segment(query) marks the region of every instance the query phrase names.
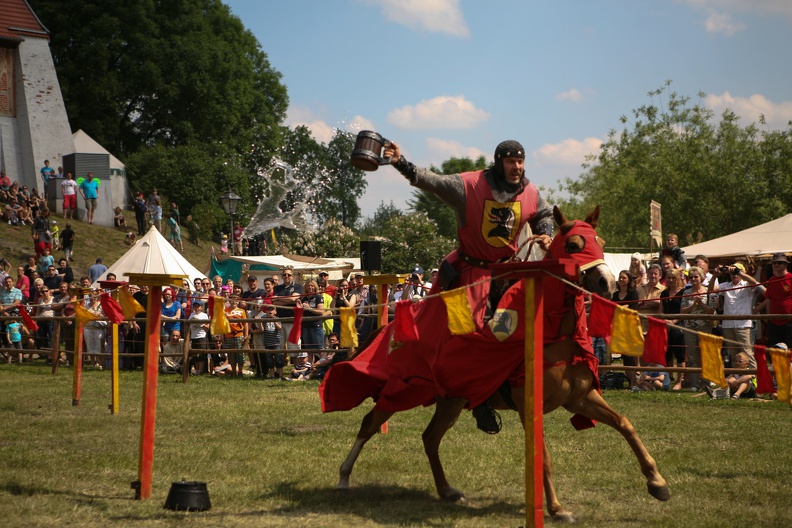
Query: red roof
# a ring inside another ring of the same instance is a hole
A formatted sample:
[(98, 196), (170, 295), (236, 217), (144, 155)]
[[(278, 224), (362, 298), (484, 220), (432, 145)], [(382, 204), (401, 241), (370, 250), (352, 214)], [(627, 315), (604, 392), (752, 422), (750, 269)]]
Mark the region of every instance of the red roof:
[(26, 0), (2, 0), (0, 3), (0, 40), (6, 40), (19, 41), (23, 40), (25, 36), (33, 36), (43, 38), (49, 38), (49, 33), (37, 17)]

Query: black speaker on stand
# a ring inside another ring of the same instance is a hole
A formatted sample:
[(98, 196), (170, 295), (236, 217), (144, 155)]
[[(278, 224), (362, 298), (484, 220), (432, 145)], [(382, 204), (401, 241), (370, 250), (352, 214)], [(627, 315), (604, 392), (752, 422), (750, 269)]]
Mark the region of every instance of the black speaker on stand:
[(369, 272), (374, 271), (380, 271), (382, 266), (381, 253), (381, 241), (360, 241), (360, 252), (361, 268), (365, 271)]

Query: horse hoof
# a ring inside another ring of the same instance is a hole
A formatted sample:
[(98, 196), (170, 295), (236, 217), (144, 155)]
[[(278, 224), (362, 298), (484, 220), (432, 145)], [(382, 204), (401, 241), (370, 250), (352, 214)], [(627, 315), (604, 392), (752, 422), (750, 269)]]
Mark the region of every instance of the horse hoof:
[(466, 498), (463, 492), (454, 488), (449, 488), (445, 493), (441, 494), (442, 501), (464, 504), (467, 502)]
[(667, 501), (671, 499), (670, 491), (667, 486), (654, 486), (650, 484), (648, 487), (649, 494), (658, 500), (663, 501)]
[(563, 510), (555, 513), (556, 514), (551, 514), (551, 519), (555, 522), (570, 524), (576, 523), (576, 519), (573, 513), (568, 511)]

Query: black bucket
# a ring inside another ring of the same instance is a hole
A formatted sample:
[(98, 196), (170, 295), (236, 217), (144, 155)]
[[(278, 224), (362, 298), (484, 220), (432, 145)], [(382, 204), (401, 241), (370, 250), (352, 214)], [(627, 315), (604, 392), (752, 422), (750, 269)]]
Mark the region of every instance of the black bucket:
[(164, 508), (172, 510), (185, 511), (204, 511), (211, 509), (211, 504), (207, 487), (205, 482), (185, 481), (172, 483)]

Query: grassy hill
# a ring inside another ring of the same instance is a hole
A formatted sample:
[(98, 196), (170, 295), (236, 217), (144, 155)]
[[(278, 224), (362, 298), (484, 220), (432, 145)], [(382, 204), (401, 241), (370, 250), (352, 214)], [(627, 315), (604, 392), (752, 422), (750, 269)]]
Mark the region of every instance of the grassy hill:
[[(72, 265), (76, 278), (87, 274), (87, 268), (94, 263), (97, 257), (103, 258), (104, 263), (109, 267), (131, 248), (125, 242), (125, 231), (96, 225), (90, 225), (85, 222), (69, 220), (75, 233), (74, 255), (76, 260)], [(0, 221), (0, 257), (4, 257), (14, 266), (12, 274), (16, 278), (16, 265), (27, 263), (27, 257), (34, 254), (33, 245), (30, 226), (11, 226)], [(199, 270), (207, 271), (210, 265), (211, 243), (203, 242), (197, 245), (189, 242), (184, 229), (183, 233), (184, 257)], [(65, 228), (66, 221), (54, 214), (50, 220), (56, 220), (61, 230)], [(134, 214), (127, 212), (127, 222), (130, 226), (135, 225)], [(56, 260), (64, 256), (62, 251), (56, 250), (53, 254)], [(122, 276), (118, 280), (125, 280)]]

